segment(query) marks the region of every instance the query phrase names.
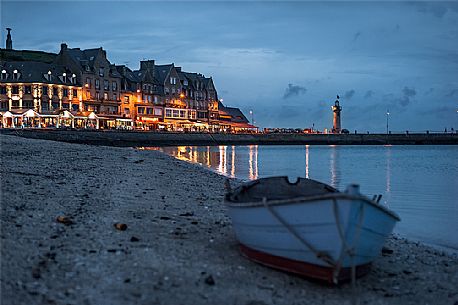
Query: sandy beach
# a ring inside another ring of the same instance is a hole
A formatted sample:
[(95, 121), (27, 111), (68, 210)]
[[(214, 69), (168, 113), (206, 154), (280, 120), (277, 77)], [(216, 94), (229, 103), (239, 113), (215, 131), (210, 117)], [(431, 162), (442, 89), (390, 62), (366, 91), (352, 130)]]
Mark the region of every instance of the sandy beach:
[[(350, 284), (330, 286), (267, 268), (249, 261), (241, 256), (223, 203), (224, 177), (195, 165), (180, 161), (157, 151), (145, 151), (128, 148), (83, 145), (23, 138), (10, 135), (0, 135), (1, 173), (1, 304), (202, 304), (232, 304), (253, 305), (276, 304), (352, 304), (353, 292)], [(376, 260), (370, 273), (359, 280), (356, 296), (362, 304), (458, 304), (458, 256), (393, 235), (385, 246), (390, 249)], [(115, 229), (115, 223), (127, 224), (125, 230)]]

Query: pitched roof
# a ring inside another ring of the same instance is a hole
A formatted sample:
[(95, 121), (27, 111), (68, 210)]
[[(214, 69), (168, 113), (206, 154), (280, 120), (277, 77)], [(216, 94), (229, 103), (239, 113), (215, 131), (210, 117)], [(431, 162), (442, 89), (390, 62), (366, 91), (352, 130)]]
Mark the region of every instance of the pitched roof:
[[(71, 82), (71, 76), (73, 72), (60, 65), (51, 64), (42, 62), (30, 61), (10, 61), (8, 62), (1, 62), (0, 64), (2, 72), (4, 69), (9, 77), (1, 82), (23, 83), (21, 82), (28, 83), (36, 82), (53, 84), (76, 85), (80, 85), (80, 80), (76, 79), (77, 83), (75, 84)], [(18, 79), (13, 79), (13, 70), (17, 70), (19, 75)], [(51, 79), (47, 79), (48, 71), (51, 71)], [(64, 83), (63, 73), (68, 74), (66, 80)]]
[(223, 105), (219, 100), (218, 103), (218, 107), (219, 111), (223, 113), (224, 116), (226, 114), (231, 116), (231, 122), (242, 123), (249, 123), (249, 121), (243, 113), (239, 108), (231, 107), (227, 107)]
[(95, 59), (102, 50), (102, 48), (90, 49), (82, 50), (79, 48), (68, 48), (70, 49), (66, 49), (66, 50), (72, 59), (83, 67), (87, 65), (88, 66), (93, 70)]
[(157, 80), (162, 83), (164, 83), (167, 76), (170, 72), (174, 65), (175, 64), (169, 64), (165, 65), (155, 65), (154, 75)]

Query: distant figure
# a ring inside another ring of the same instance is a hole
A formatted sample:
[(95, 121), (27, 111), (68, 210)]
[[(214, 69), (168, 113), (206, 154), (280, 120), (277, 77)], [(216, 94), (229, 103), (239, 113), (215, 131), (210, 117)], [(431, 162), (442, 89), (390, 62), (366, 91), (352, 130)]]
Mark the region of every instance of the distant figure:
[(447, 133), (447, 128), (445, 128), (444, 131), (444, 133)]

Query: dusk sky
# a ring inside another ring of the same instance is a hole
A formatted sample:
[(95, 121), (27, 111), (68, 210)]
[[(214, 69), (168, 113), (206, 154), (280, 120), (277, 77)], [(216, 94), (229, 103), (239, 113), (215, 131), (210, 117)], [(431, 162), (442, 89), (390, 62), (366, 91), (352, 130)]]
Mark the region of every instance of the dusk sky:
[(13, 48), (58, 52), (62, 42), (66, 42), (70, 48), (89, 48), (104, 47), (111, 63), (126, 64), (133, 69), (138, 69), (140, 59), (154, 59), (159, 64), (174, 63), (189, 72), (199, 72), (213, 77), (220, 98), (229, 106), (240, 107), (250, 119), (249, 110), (253, 109), (256, 125), (263, 127), (314, 127), (321, 130), (332, 127), (332, 105), (337, 94), (341, 96), (342, 114), (342, 127), (350, 130), (382, 132), (386, 129), (386, 110), (390, 111), (390, 130), (405, 131), (443, 130), (458, 127), (458, 2), (277, 2), (249, 1), (186, 2), (124, 1), (82, 2), (1, 1), (2, 48), (6, 38), (5, 27), (12, 27)]

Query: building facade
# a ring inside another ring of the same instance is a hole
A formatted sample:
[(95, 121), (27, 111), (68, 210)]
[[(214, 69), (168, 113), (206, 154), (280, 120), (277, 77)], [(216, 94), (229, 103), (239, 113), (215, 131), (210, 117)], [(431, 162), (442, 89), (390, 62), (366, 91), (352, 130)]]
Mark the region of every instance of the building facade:
[(58, 54), (36, 51), (12, 50), (12, 41), (9, 28), (6, 49), (0, 49), (0, 122), (3, 127), (56, 127), (91, 128), (136, 128), (144, 130), (197, 131), (223, 131), (236, 130), (229, 127), (231, 123), (240, 125), (241, 122), (230, 121), (236, 117), (227, 114), (231, 111), (218, 101), (218, 94), (212, 78), (199, 73), (186, 72), (173, 64), (157, 65), (154, 60), (142, 60), (138, 70), (132, 70), (124, 65), (114, 65), (108, 60), (106, 51), (102, 48), (88, 49), (70, 48), (63, 42)]

